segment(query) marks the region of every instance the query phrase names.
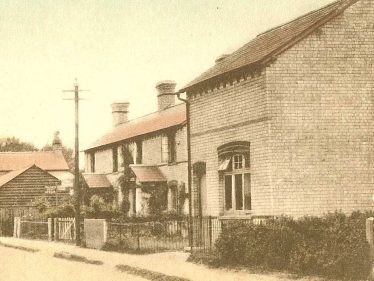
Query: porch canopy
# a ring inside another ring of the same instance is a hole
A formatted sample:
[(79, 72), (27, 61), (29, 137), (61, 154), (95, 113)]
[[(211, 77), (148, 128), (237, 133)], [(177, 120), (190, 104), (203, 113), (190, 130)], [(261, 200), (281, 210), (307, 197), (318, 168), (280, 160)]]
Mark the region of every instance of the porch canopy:
[(141, 183), (154, 182), (167, 182), (167, 180), (160, 170), (157, 166), (153, 166), (135, 165), (130, 165), (131, 170), (132, 170), (136, 177), (136, 180)]
[(83, 174), (83, 176), (87, 184), (90, 189), (95, 188), (110, 188), (111, 186), (110, 182), (109, 181), (106, 176), (107, 175), (101, 174)]

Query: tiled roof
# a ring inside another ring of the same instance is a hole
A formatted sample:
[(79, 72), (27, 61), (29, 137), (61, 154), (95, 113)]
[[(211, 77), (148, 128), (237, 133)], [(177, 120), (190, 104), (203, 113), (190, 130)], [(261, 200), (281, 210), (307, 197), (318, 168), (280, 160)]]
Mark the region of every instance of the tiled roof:
[(25, 167), (30, 166), (34, 164), (42, 169), (47, 171), (58, 170), (69, 170), (68, 165), (61, 151), (37, 151), (33, 152), (0, 152), (0, 171), (10, 171), (19, 170)]
[(107, 175), (101, 174), (83, 174), (83, 176), (89, 188), (107, 188), (111, 187), (111, 185), (109, 181), (106, 176)]
[(120, 125), (111, 131), (100, 138), (95, 142), (85, 149), (86, 151), (95, 148), (103, 146), (139, 136), (162, 130), (168, 128), (186, 123), (186, 110), (184, 104), (180, 104), (170, 108), (147, 115), (140, 118), (134, 119)]
[(359, 0), (339, 0), (318, 10), (309, 13), (281, 26), (272, 29), (266, 32), (260, 34), (254, 39), (223, 59), (198, 77), (189, 83), (180, 91), (183, 92), (193, 86), (207, 81), (213, 78), (217, 78), (233, 71), (246, 67), (250, 67), (259, 64), (267, 59), (274, 57), (292, 46), (324, 24), (343, 12), (347, 8)]
[(145, 182), (164, 182), (168, 181), (166, 179), (157, 166), (152, 166), (134, 165), (130, 165), (131, 170), (133, 171), (138, 181), (142, 183)]

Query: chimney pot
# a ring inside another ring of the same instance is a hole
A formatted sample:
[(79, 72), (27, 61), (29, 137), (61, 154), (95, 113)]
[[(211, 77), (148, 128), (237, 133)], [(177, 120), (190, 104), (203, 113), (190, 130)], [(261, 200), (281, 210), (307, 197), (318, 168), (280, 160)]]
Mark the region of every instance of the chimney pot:
[(113, 126), (114, 128), (128, 121), (128, 114), (129, 102), (116, 102), (111, 105), (112, 109), (112, 120)]
[(229, 56), (228, 54), (223, 54), (218, 57), (217, 58), (215, 61), (216, 64), (222, 62), (225, 58)]
[(158, 110), (161, 111), (165, 109), (174, 105), (175, 103), (175, 96), (171, 94), (175, 94), (175, 89), (176, 85), (175, 81), (167, 80), (163, 80), (165, 81), (161, 81), (156, 84), (156, 88), (158, 92), (157, 96), (158, 98)]

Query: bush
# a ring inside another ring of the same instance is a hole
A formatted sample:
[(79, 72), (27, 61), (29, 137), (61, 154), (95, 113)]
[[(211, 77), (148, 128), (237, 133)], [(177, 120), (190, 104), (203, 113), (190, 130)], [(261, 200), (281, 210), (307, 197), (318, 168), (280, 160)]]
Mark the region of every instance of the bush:
[(83, 210), (83, 214), (85, 218), (107, 219), (117, 218), (121, 216), (122, 214), (118, 209), (113, 207), (112, 204), (106, 202), (102, 197), (95, 195), (93, 195), (90, 200), (90, 206), (84, 206)]
[(51, 207), (47, 209), (43, 212), (43, 216), (47, 218), (75, 217), (75, 212), (74, 207), (72, 204), (68, 203), (65, 203), (55, 207)]
[(225, 265), (259, 266), (269, 269), (286, 270), (305, 275), (320, 275), (331, 278), (337, 278), (349, 280), (357, 280), (367, 278), (370, 272), (372, 263), (369, 247), (366, 241), (365, 232), (365, 219), (374, 214), (354, 212), (349, 217), (341, 213), (329, 214), (323, 217), (305, 217), (298, 220), (283, 218), (272, 220), (262, 225), (245, 224), (238, 222), (229, 224), (224, 227), (220, 236), (216, 243), (218, 254), (218, 259), (217, 263)]

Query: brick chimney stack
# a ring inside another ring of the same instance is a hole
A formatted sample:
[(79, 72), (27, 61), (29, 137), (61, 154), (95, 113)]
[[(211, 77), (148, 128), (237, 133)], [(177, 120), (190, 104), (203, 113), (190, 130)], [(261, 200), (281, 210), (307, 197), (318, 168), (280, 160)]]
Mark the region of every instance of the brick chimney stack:
[(62, 150), (62, 144), (61, 140), (59, 136), (60, 132), (58, 131), (57, 130), (54, 134), (54, 138), (52, 142), (52, 147), (53, 151), (58, 151)]
[(112, 109), (112, 120), (113, 126), (114, 128), (128, 121), (128, 114), (129, 102), (116, 102), (111, 105)]
[(158, 98), (158, 110), (160, 111), (164, 110), (169, 107), (173, 106), (175, 103), (175, 96), (169, 94), (174, 94), (175, 92), (176, 83), (174, 81), (166, 80), (165, 81), (161, 81), (156, 84), (156, 88), (158, 92), (157, 96)]

